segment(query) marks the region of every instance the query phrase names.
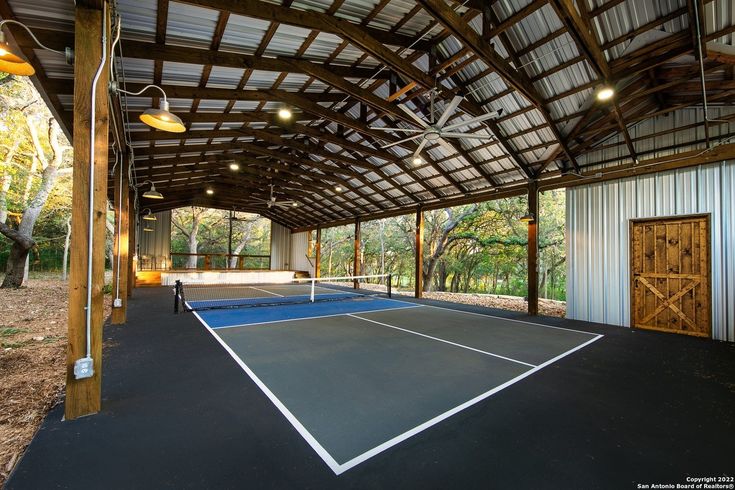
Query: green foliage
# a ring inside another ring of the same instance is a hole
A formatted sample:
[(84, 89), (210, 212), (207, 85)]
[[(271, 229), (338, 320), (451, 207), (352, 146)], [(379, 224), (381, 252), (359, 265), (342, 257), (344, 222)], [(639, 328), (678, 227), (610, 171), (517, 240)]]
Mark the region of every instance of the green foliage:
[[(527, 292), (527, 250), (527, 225), (517, 219), (527, 211), (526, 198), (512, 198), (443, 210), (425, 211), (424, 273), (439, 250), (429, 281), (431, 290), (525, 296)], [(408, 215), (362, 223), (361, 235), (362, 274), (392, 273), (399, 288), (412, 289), (415, 282), (414, 265), (415, 216)], [(540, 202), (541, 210), (539, 236), (540, 260), (540, 295), (544, 297), (565, 300), (565, 252), (564, 231), (565, 195), (563, 191), (550, 191), (541, 195)], [(354, 227), (350, 225), (322, 230), (321, 272), (325, 276), (351, 275), (353, 267), (353, 241)]]
[[(7, 224), (17, 228), (20, 217), (39, 188), (43, 169), (35, 154), (33, 142), (28, 128), (32, 125), (36, 129), (41, 147), (47, 155), (51, 152), (48, 134), (51, 115), (38, 93), (28, 79), (8, 76), (0, 79), (0, 188), (4, 179), (9, 179), (9, 186), (4, 197), (5, 203), (0, 202), (0, 213), (5, 207), (8, 211)], [(68, 169), (73, 153), (66, 151), (56, 182), (33, 229), (33, 238), (38, 245), (31, 251), (29, 263), (30, 270), (61, 270), (66, 231), (66, 221), (71, 211), (72, 183)], [(0, 270), (4, 270), (12, 241), (0, 234)], [(62, 138), (62, 145), (68, 146), (68, 142)]]

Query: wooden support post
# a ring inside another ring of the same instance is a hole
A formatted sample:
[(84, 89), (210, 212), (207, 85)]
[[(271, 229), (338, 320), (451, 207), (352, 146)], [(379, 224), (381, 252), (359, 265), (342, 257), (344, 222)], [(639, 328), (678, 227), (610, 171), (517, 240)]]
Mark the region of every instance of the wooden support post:
[(415, 246), (415, 298), (422, 298), (423, 288), (423, 253), (424, 231), (424, 217), (423, 210), (420, 206), (416, 212)]
[[(361, 233), (361, 221), (359, 217), (355, 217), (355, 221), (354, 244), (354, 260), (353, 275), (356, 276), (360, 275), (361, 271), (360, 265), (361, 263), (360, 251)], [(359, 282), (356, 280), (354, 280), (354, 288), (357, 289), (359, 288)]]
[[(126, 156), (116, 168), (114, 190), (114, 199), (115, 223), (113, 269), (113, 304), (111, 318), (111, 324), (122, 324), (126, 322), (129, 270), (129, 220), (130, 216), (129, 209), (129, 186), (128, 161)], [(116, 300), (120, 300), (117, 307)]]
[(538, 186), (535, 180), (529, 183), (528, 198), (528, 212), (533, 216), (533, 220), (528, 222), (528, 311), (529, 315), (538, 315), (538, 230), (539, 216), (538, 193)]
[(321, 237), (322, 231), (321, 227), (317, 227), (316, 232), (315, 255), (315, 263), (314, 267), (315, 271), (315, 277), (318, 278), (321, 276), (321, 269), (320, 265), (321, 257)]
[[(75, 9), (74, 120), (73, 146), (74, 150), (69, 290), (68, 325), (68, 345), (65, 407), (65, 418), (69, 420), (98, 412), (101, 406), (103, 299), (107, 194), (108, 146), (108, 96), (107, 92), (109, 63), (103, 67), (97, 85), (95, 114), (91, 115), (91, 100), (92, 84), (102, 56), (103, 11), (78, 7)], [(87, 295), (89, 202), (90, 186), (90, 145), (94, 145), (95, 155), (93, 166), (94, 183), (92, 209), (94, 210), (92, 228), (93, 244), (92, 261), (90, 341), (91, 347), (89, 354), (93, 360), (93, 377), (76, 379), (73, 371), (75, 362), (87, 355), (86, 310)], [(94, 136), (90, 138), (91, 120), (93, 116), (96, 122)]]
[(137, 217), (135, 207), (134, 195), (130, 193), (128, 206), (129, 214), (129, 220), (128, 251), (129, 255), (128, 268), (128, 273), (127, 292), (128, 298), (132, 296), (136, 281), (137, 261), (136, 245), (137, 233)]

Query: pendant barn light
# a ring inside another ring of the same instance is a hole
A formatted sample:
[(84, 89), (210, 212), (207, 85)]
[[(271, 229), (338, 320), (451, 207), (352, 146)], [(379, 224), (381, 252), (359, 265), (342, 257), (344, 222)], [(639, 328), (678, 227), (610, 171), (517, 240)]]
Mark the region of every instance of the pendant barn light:
[(214, 194), (214, 190), (210, 188), (207, 188), (206, 190), (206, 194), (208, 195), (212, 195)]
[(181, 133), (186, 131), (183, 121), (177, 116), (169, 111), (169, 105), (165, 91), (157, 85), (153, 84), (147, 85), (137, 92), (132, 92), (121, 89), (116, 81), (110, 82), (110, 90), (115, 94), (121, 93), (136, 96), (141, 94), (150, 88), (154, 88), (160, 91), (163, 95), (163, 99), (160, 103), (159, 108), (150, 108), (144, 111), (139, 117), (142, 122), (151, 127), (164, 131), (177, 133)]
[(13, 50), (6, 41), (4, 33), (2, 31), (2, 27), (7, 24), (17, 25), (25, 29), (36, 44), (45, 50), (60, 54), (65, 55), (68, 63), (72, 65), (73, 59), (73, 50), (67, 47), (64, 51), (60, 51), (49, 48), (41, 43), (27, 26), (17, 21), (10, 19), (0, 21), (0, 71), (19, 76), (31, 76), (35, 74), (35, 70), (31, 64), (27, 61), (13, 53)]
[(615, 89), (610, 86), (607, 85), (600, 87), (596, 93), (596, 97), (598, 101), (604, 102), (610, 100), (615, 94)]
[(279, 109), (278, 114), (279, 118), (283, 120), (290, 120), (293, 114), (291, 110), (288, 107), (284, 106)]
[(157, 221), (157, 217), (154, 215), (150, 209), (147, 209), (148, 213), (144, 215), (142, 219), (144, 220), (151, 221)]
[(153, 182), (147, 179), (144, 183), (150, 182), (151, 186), (149, 190), (143, 193), (143, 197), (151, 199), (163, 199), (164, 197), (161, 193), (157, 191)]
[(143, 228), (143, 231), (146, 232), (153, 232), (154, 230), (155, 229), (146, 226), (146, 227)]

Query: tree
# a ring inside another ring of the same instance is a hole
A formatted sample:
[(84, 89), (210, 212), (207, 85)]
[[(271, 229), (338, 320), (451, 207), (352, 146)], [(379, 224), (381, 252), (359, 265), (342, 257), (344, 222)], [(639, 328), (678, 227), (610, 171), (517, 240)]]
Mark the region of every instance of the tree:
[(193, 255), (188, 256), (186, 268), (197, 269), (197, 257), (199, 241), (198, 236), (202, 219), (208, 210), (205, 208), (200, 208), (191, 206), (190, 212), (180, 212), (172, 214), (172, 224), (186, 237), (188, 245), (188, 253)]
[[(60, 169), (70, 162), (65, 153), (70, 147), (57, 124), (28, 81), (20, 79), (1, 84), (0, 106), (6, 131), (1, 145), (6, 151), (0, 171), (0, 232), (12, 242), (6, 268), (6, 275), (0, 288), (17, 288), (23, 285), (26, 263), (29, 252), (36, 244), (34, 237), (34, 227), (55, 186)], [(13, 182), (25, 177), (22, 192), (11, 187)], [(9, 213), (10, 204), (22, 211)], [(41, 131), (45, 131), (45, 138), (40, 137)], [(8, 223), (9, 214), (13, 219)]]

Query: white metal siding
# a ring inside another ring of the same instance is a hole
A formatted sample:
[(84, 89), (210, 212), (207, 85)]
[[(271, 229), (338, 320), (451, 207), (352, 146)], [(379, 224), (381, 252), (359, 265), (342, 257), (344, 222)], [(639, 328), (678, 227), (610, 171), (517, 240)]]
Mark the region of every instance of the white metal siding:
[(658, 217), (704, 213), (710, 214), (711, 238), (711, 260), (712, 312), (713, 338), (735, 342), (735, 161), (723, 163), (642, 176), (567, 189), (567, 318), (626, 326), (630, 325), (629, 242), (629, 220), (633, 218)]
[[(171, 222), (171, 211), (162, 211), (155, 214), (157, 221), (151, 221), (139, 219), (138, 230), (138, 248), (137, 253), (139, 260), (144, 258), (149, 267), (167, 268), (170, 264)], [(151, 228), (155, 231), (149, 232), (143, 231), (145, 227)]]
[(289, 229), (275, 222), (271, 222), (271, 270), (292, 270), (290, 263), (290, 257), (291, 233)]
[(314, 276), (314, 268), (309, 261), (307, 256), (308, 246), (308, 232), (292, 233), (291, 236), (291, 266), (294, 271), (308, 271), (313, 278)]

